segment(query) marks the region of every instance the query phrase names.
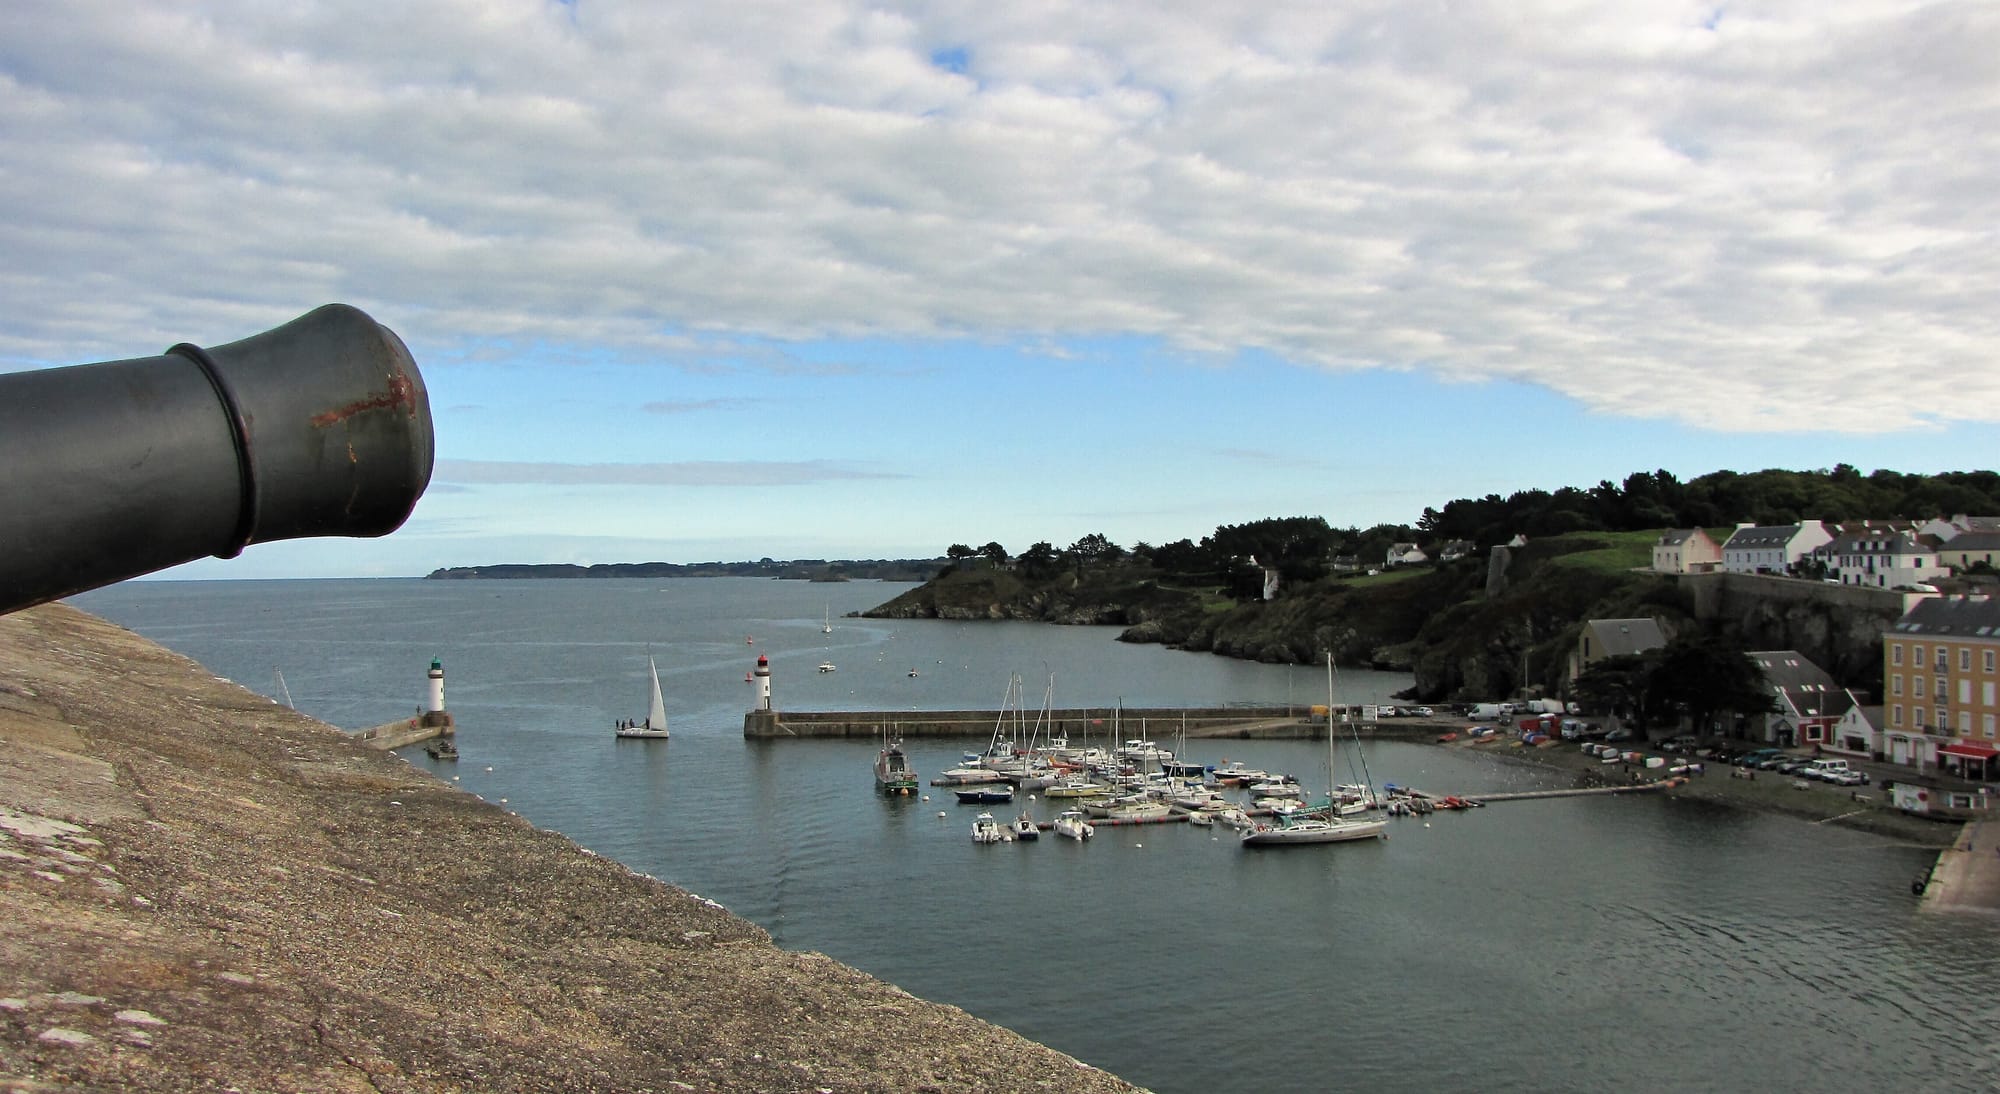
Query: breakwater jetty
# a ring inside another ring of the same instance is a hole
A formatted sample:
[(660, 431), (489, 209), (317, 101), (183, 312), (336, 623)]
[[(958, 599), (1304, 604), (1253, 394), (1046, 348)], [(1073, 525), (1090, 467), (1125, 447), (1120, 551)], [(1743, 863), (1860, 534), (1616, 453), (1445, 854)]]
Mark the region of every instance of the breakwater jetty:
[(1130, 1092), (1136, 1087), (953, 1007), (926, 1001), (819, 954), (779, 950), (762, 929), (713, 903), (607, 860), (338, 730), (216, 677), (201, 665), (60, 602), (0, 616), (0, 1090), (238, 1090), (811, 1092), (815, 1091)]
[[(1007, 735), (1026, 732), (1040, 722), (1039, 737), (1066, 737), (1074, 744), (1140, 738), (1164, 741), (1182, 734), (1195, 739), (1324, 739), (1329, 722), (1327, 708), (1278, 705), (1124, 708), (1112, 707), (1062, 708), (1047, 712), (1002, 710), (799, 711), (751, 710), (743, 719), (746, 740), (849, 738), (990, 738), (997, 728)], [(1443, 723), (1418, 719), (1364, 720), (1358, 707), (1337, 708), (1332, 721), (1344, 735), (1432, 737)]]

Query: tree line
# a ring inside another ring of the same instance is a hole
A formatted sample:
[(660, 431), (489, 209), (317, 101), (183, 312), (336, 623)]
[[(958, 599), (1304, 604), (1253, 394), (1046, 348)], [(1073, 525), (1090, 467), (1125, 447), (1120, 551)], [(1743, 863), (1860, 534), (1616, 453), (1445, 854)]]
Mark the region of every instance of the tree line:
[(1120, 564), (1148, 566), (1170, 579), (1221, 586), (1240, 598), (1258, 595), (1264, 569), (1275, 569), (1287, 585), (1324, 578), (1336, 558), (1352, 555), (1363, 566), (1380, 565), (1392, 543), (1418, 541), (1431, 546), (1462, 539), (1480, 550), (1521, 535), (1543, 537), (1575, 532), (1730, 526), (1739, 522), (1778, 526), (1806, 520), (1923, 519), (1958, 514), (2000, 514), (2000, 471), (1974, 471), (1921, 475), (1879, 470), (1865, 475), (1846, 463), (1830, 469), (1803, 471), (1714, 472), (1683, 482), (1669, 471), (1634, 472), (1620, 484), (1605, 480), (1589, 488), (1534, 489), (1449, 501), (1440, 508), (1426, 508), (1416, 524), (1337, 528), (1320, 516), (1274, 518), (1217, 527), (1211, 535), (1156, 545), (1140, 542), (1128, 549), (1095, 532), (1061, 548), (1042, 540), (1014, 557), (997, 541), (978, 548), (954, 543), (946, 553), (953, 566), (982, 558), (995, 565), (1009, 565), (1030, 581)]

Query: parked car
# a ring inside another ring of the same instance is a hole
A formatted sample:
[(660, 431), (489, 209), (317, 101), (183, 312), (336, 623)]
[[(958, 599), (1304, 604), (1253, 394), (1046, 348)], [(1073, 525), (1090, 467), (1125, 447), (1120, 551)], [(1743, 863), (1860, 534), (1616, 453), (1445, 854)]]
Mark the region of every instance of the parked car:
[(1670, 737), (1659, 742), (1657, 747), (1662, 751), (1669, 752), (1692, 752), (1697, 739), (1691, 735), (1682, 734)]
[(1604, 741), (1611, 742), (1628, 741), (1633, 739), (1634, 735), (1631, 730), (1625, 728), (1613, 729), (1604, 735)]
[(1829, 772), (1821, 777), (1831, 784), (1842, 786), (1855, 786), (1866, 785), (1870, 782), (1867, 774), (1858, 770), (1851, 770)]
[(1426, 706), (1419, 706), (1410, 709), (1410, 714), (1414, 716), (1427, 718), (1435, 716), (1433, 709)]

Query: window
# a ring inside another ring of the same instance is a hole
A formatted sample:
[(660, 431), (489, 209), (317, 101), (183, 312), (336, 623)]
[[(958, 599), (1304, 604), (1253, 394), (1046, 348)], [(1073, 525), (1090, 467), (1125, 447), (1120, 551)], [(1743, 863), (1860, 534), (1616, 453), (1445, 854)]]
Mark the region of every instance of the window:
[(1982, 724), (1983, 736), (1992, 740), (1996, 734), (1996, 715), (1992, 713), (1982, 715)]
[(1990, 674), (1996, 671), (1996, 651), (1987, 648), (1982, 655), (1982, 665), (1983, 671)]
[(1961, 737), (1970, 737), (1972, 733), (1971, 716), (1969, 712), (1961, 711), (1958, 718), (1958, 732)]
[(1903, 682), (1904, 678), (1900, 675), (1892, 675), (1889, 680), (1892, 697), (1900, 697), (1904, 695)]
[(1971, 680), (1962, 678), (1958, 682), (1958, 703), (1962, 705), (1971, 704), (1972, 698)]
[(1922, 707), (1914, 707), (1912, 713), (1912, 720), (1915, 725), (1920, 726), (1925, 725), (1926, 712), (1926, 708)]
[(1969, 647), (1963, 647), (1959, 649), (1959, 670), (1962, 672), (1971, 672), (1971, 651)]
[(1903, 708), (1901, 704), (1893, 704), (1890, 709), (1890, 722), (1893, 727), (1901, 727), (1903, 724)]
[(1914, 645), (1912, 648), (1912, 660), (1913, 664), (1920, 666), (1924, 664), (1925, 658), (1925, 647), (1921, 645)]
[(1996, 698), (1995, 694), (1996, 688), (1995, 682), (1989, 680), (1982, 683), (1982, 705), (1992, 707), (1996, 705)]
[(1890, 643), (1891, 664), (1899, 666), (1904, 665), (1903, 648), (1901, 643)]

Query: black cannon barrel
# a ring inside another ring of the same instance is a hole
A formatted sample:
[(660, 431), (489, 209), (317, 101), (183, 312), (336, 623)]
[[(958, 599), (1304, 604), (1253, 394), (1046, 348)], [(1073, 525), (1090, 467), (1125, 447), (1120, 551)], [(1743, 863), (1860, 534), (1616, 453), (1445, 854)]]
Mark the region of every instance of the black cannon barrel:
[(182, 343), (160, 356), (0, 375), (0, 614), (210, 555), (233, 557), (250, 544), (317, 536), (379, 537), (402, 525), (429, 482), (435, 448), (426, 387), (401, 339), (357, 308), (332, 303), (264, 333), (209, 349)]

